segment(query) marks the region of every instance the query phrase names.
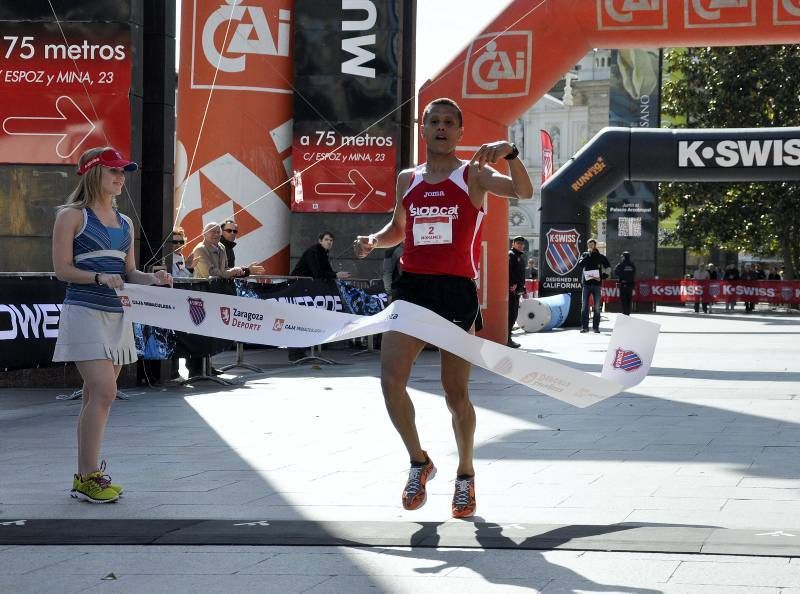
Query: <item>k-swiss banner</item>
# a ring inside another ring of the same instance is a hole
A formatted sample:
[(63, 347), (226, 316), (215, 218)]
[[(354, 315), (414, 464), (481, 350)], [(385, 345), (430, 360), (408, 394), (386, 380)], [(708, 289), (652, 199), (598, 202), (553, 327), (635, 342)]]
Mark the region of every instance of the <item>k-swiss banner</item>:
[[(579, 407), (585, 407), (607, 398), (640, 381), (636, 376), (623, 374), (618, 382), (602, 379), (541, 357), (508, 348), (471, 335), (426, 309), (403, 301), (396, 301), (374, 316), (360, 316), (271, 301), (264, 301), (224, 295), (136, 285), (130, 285), (119, 291), (128, 319), (161, 327), (243, 342), (291, 347), (304, 347), (329, 342), (345, 340), (388, 331), (398, 331), (424, 340), (486, 369), (552, 397)], [(649, 365), (656, 339), (652, 335), (652, 344), (628, 346), (628, 336), (617, 336), (619, 348), (636, 352), (646, 370)], [(637, 332), (639, 320), (631, 320), (633, 333)]]

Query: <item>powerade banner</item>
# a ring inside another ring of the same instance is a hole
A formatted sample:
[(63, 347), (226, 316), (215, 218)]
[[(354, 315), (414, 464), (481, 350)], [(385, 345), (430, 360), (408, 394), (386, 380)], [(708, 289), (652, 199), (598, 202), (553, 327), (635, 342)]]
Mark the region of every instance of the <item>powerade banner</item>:
[(402, 28), (404, 3), (400, 0), (349, 0), (321, 2), (317, 0), (295, 0), (294, 57), (294, 115), (292, 157), (293, 169), (301, 174), (302, 192), (296, 192), (291, 207), (295, 212), (389, 213), (395, 205), (395, 178), (399, 165), (401, 129), (401, 84)]
[[(657, 211), (657, 184), (653, 182), (626, 182), (607, 196), (607, 224), (606, 255), (615, 263), (623, 251), (629, 251), (640, 276), (655, 276), (655, 259), (657, 243), (658, 218)], [(611, 52), (610, 99), (609, 125), (637, 128), (659, 128), (660, 122), (661, 51), (657, 48), (615, 50)]]
[(0, 370), (4, 371), (53, 365), (51, 361), (57, 335), (61, 309), (66, 286), (53, 276), (10, 276), (2, 275), (0, 279)]
[(76, 164), (83, 151), (95, 146), (114, 145), (127, 155), (131, 145), (131, 119), (129, 97), (131, 82), (131, 31), (128, 23), (88, 22), (55, 22), (51, 12), (48, 22), (25, 22), (29, 16), (21, 9), (17, 20), (0, 21), (0, 162), (18, 164)]

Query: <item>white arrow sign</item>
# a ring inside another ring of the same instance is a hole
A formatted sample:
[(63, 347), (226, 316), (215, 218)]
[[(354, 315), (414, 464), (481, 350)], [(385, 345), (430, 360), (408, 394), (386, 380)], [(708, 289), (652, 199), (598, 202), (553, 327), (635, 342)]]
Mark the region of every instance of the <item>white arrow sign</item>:
[(55, 147), (56, 154), (62, 159), (66, 159), (72, 156), (97, 127), (77, 104), (69, 96), (59, 96), (55, 103), (55, 108), (59, 115), (51, 117), (25, 116), (14, 116), (5, 118), (2, 123), (2, 128), (5, 134), (23, 136), (54, 136), (60, 138)]

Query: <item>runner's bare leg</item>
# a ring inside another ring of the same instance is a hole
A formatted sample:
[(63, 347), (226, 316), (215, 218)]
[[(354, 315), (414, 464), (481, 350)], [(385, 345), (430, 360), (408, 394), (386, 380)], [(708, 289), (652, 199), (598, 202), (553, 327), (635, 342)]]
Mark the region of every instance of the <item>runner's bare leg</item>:
[(476, 418), (474, 408), (469, 398), (468, 384), (471, 368), (471, 364), (465, 360), (451, 353), (441, 350), (441, 380), (445, 393), (447, 405), (452, 415), (452, 424), (459, 455), (459, 463), (456, 475), (474, 475), (473, 456), (474, 437), (476, 425)]
[(386, 407), (392, 422), (399, 434), (409, 454), (410, 459), (416, 462), (424, 462), (426, 459), (421, 446), (415, 422), (415, 410), (407, 391), (407, 385), (413, 362), (427, 343), (416, 338), (397, 332), (387, 332), (382, 335), (381, 350), (381, 384)]

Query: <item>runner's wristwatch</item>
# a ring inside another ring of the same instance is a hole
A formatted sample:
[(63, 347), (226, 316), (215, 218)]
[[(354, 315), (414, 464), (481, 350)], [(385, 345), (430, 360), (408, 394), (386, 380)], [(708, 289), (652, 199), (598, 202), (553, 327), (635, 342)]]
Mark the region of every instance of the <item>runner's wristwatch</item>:
[(519, 150), (517, 146), (513, 143), (511, 143), (512, 151), (512, 152), (504, 157), (505, 159), (510, 161), (516, 159), (519, 155)]

